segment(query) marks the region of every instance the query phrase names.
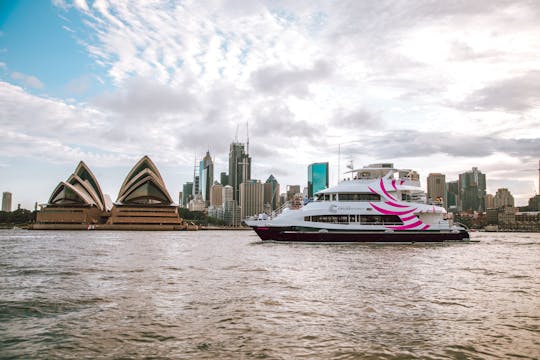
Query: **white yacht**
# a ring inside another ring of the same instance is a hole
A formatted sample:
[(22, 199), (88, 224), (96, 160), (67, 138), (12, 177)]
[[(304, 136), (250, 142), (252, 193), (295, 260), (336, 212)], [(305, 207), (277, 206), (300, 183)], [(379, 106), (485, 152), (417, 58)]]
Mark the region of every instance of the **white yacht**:
[(465, 227), (452, 223), (443, 207), (427, 203), (424, 191), (420, 188), (419, 177), (415, 171), (394, 169), (393, 164), (375, 164), (349, 172), (351, 177), (341, 182), (336, 186), (317, 192), (313, 200), (304, 205), (299, 202), (287, 203), (281, 210), (269, 215), (262, 214), (245, 220), (246, 224), (254, 229), (263, 241), (290, 242), (344, 243), (356, 242), (377, 243), (426, 243), (452, 241), (469, 241), (469, 235)]

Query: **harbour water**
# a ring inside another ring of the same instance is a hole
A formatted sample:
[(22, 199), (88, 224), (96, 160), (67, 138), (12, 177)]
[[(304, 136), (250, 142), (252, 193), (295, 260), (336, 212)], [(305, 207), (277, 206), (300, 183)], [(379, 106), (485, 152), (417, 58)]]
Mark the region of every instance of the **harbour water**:
[(405, 359), (412, 358), (435, 359), (540, 358), (540, 234), (512, 233), (471, 233), (477, 243), (444, 245), (310, 245), (262, 244), (252, 231), (151, 232), (50, 231), (0, 230), (0, 358), (154, 357), (192, 359), (237, 358), (297, 359)]

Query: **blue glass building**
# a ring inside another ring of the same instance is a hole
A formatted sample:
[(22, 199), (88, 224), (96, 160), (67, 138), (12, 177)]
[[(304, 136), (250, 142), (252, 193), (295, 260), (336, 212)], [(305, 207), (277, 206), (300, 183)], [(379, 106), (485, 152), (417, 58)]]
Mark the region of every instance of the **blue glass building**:
[(329, 185), (329, 165), (328, 161), (323, 163), (313, 163), (308, 166), (308, 198), (313, 198), (313, 194), (328, 187)]

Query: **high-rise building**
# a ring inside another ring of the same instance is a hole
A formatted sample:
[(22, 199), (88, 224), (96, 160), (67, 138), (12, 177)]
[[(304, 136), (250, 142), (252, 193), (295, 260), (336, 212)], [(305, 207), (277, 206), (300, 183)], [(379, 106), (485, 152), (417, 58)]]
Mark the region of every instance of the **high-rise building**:
[(220, 183), (224, 186), (229, 185), (229, 178), (227, 174), (228, 173), (222, 172), (220, 174)]
[(12, 193), (8, 192), (3, 192), (2, 203), (2, 211), (9, 212), (11, 212), (12, 208)]
[(217, 183), (211, 186), (210, 199), (209, 201), (210, 205), (215, 207), (217, 206), (221, 206), (223, 203), (223, 195), (222, 197), (223, 189), (223, 185)]
[(319, 191), (328, 188), (329, 184), (329, 162), (323, 162), (321, 163), (313, 163), (308, 166), (308, 198), (313, 198), (314, 194)]
[(441, 204), (443, 207), (447, 208), (447, 195), (445, 178), (445, 174), (435, 173), (430, 173), (427, 178), (427, 196), (432, 202)]
[(459, 195), (459, 190), (458, 181), (452, 181), (446, 183), (447, 195), (447, 209), (450, 210), (457, 210), (457, 207)]
[(486, 181), (486, 175), (479, 171), (477, 167), (473, 167), (472, 170), (459, 175), (459, 194), (458, 209), (461, 211), (472, 211), (485, 212)]
[(287, 192), (286, 197), (287, 195), (287, 201), (291, 201), (296, 194), (301, 194), (300, 185), (287, 185)]
[(182, 205), (183, 207), (187, 207), (189, 203), (189, 201), (193, 199), (193, 182), (187, 182), (183, 185), (182, 198)]
[(241, 208), (235, 200), (226, 200), (223, 205), (223, 218), (226, 224), (232, 226), (239, 226), (241, 223)]
[(240, 195), (239, 191), (241, 183), (246, 182), (251, 179), (251, 158), (245, 149), (244, 144), (238, 142), (234, 142), (230, 144), (229, 161), (229, 175), (228, 184), (232, 186), (234, 191), (233, 195), (235, 200), (238, 202)]
[(240, 185), (240, 196), (241, 218), (244, 219), (247, 217), (263, 213), (264, 209), (264, 187), (262, 183), (258, 180), (250, 180), (241, 184)]
[(193, 190), (192, 194), (194, 199), (196, 196), (196, 195), (200, 194), (200, 190), (199, 185), (200, 187), (199, 178), (200, 178), (199, 175), (195, 175), (194, 177), (193, 186)]
[(234, 194), (233, 196), (234, 191), (231, 185), (227, 185), (223, 187), (222, 192), (222, 201), (224, 205), (226, 201), (233, 201), (234, 199)]
[(223, 206), (222, 204), (223, 219), (227, 225), (234, 226), (239, 226), (241, 218), (240, 209), (237, 203), (233, 198), (234, 191), (232, 185), (227, 185), (222, 187), (222, 196)]
[(272, 174), (266, 181), (264, 185), (264, 204), (270, 204), (270, 210), (276, 210), (279, 206), (280, 185)]
[(205, 156), (200, 162), (199, 167), (199, 191), (201, 194), (203, 199), (206, 203), (208, 205), (210, 201), (210, 191), (214, 181), (214, 171), (213, 162), (208, 150)]
[(178, 203), (179, 207), (183, 207), (183, 193), (181, 190), (179, 193), (178, 200), (179, 198)]
[(494, 208), (500, 208), (508, 206), (514, 206), (514, 199), (512, 195), (508, 189), (506, 188), (499, 188), (496, 193), (494, 197)]
[(487, 209), (491, 209), (495, 208), (494, 201), (494, 196), (491, 194), (486, 194), (485, 199), (485, 208), (487, 212)]

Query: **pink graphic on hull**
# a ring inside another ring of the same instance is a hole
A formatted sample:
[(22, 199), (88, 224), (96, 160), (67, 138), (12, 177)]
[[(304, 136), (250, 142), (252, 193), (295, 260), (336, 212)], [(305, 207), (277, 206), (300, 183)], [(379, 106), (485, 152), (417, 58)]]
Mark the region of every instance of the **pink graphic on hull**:
[(380, 187), (382, 191), (386, 196), (388, 198), (392, 200), (396, 201), (396, 200), (393, 196), (388, 193), (386, 189), (382, 177), (380, 180)]
[(415, 222), (407, 225), (397, 226), (390, 226), (389, 228), (396, 230), (407, 230), (415, 228), (421, 225), (423, 225), (423, 222), (419, 220), (418, 220)]
[(400, 211), (391, 210), (387, 210), (380, 207), (370, 202), (370, 205), (381, 214), (390, 215), (394, 215), (401, 216), (409, 214), (415, 211), (417, 209), (415, 208), (403, 211), (403, 209), (400, 209)]
[(384, 180), (381, 178), (377, 185), (379, 186), (367, 187), (373, 193), (381, 196), (383, 203), (377, 205), (372, 202), (368, 203), (380, 214), (389, 215), (394, 215), (399, 217), (403, 224), (398, 226), (386, 226), (386, 228), (394, 230), (426, 230), (430, 228), (430, 225), (423, 222), (413, 213), (419, 209), (410, 205), (412, 204), (401, 202), (389, 193), (387, 189), (392, 189), (398, 192), (398, 185), (402, 185), (406, 182), (402, 180), (397, 181), (393, 179), (389, 184), (385, 184)]

